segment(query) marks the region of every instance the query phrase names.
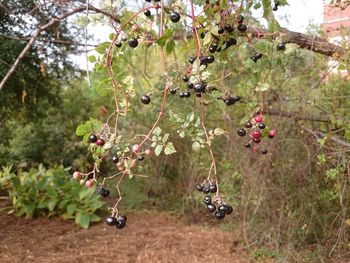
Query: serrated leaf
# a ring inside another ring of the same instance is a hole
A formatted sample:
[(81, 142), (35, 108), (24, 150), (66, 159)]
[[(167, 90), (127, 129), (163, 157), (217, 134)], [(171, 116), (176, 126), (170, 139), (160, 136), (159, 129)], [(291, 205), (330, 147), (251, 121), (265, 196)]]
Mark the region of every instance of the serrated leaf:
[(157, 145), (155, 149), (155, 155), (158, 157), (161, 153), (163, 149), (163, 145)]
[(157, 136), (160, 136), (161, 132), (162, 131), (160, 127), (157, 126), (153, 131), (152, 133)]
[(172, 142), (168, 142), (165, 148), (164, 153), (167, 155), (169, 155), (176, 152), (176, 148), (175, 150), (173, 143)]

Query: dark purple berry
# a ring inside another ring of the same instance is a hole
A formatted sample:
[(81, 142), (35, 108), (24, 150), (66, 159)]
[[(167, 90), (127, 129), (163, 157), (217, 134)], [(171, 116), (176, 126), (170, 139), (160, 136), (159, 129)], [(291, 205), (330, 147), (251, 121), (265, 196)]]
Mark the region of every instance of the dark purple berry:
[(246, 131), (242, 128), (240, 128), (237, 132), (239, 136), (241, 136), (242, 137), (246, 135)]
[(114, 217), (110, 216), (106, 218), (106, 224), (110, 226), (116, 225), (117, 223), (117, 219)]
[(203, 200), (206, 205), (207, 203), (207, 205), (211, 204), (211, 200), (212, 201), (210, 196), (205, 196)]
[(95, 143), (97, 140), (98, 139), (96, 135), (95, 134), (91, 134), (89, 137), (88, 141), (91, 143)]

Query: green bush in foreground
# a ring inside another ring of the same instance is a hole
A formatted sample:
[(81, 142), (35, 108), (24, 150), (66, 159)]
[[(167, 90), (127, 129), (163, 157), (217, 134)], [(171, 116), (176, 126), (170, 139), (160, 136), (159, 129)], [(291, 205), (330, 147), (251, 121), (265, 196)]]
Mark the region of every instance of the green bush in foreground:
[(88, 228), (91, 222), (96, 222), (100, 220), (100, 216), (96, 215), (96, 211), (104, 205), (95, 192), (95, 188), (82, 188), (78, 182), (71, 179), (71, 177), (63, 167), (59, 167), (47, 170), (41, 165), (37, 168), (33, 168), (27, 172), (19, 170), (16, 174), (11, 171), (12, 167), (4, 167), (0, 172), (0, 189), (5, 189), (8, 193), (11, 202), (17, 216), (35, 217), (40, 216), (59, 216), (66, 220), (71, 219), (75, 219), (75, 223), (84, 228)]

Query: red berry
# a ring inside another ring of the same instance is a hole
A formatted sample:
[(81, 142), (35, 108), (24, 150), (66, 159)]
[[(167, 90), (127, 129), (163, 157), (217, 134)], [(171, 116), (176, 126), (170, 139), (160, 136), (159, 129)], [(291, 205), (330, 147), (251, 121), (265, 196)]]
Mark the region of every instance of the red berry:
[(259, 123), (263, 121), (263, 120), (262, 116), (256, 116), (255, 119), (256, 122)]
[(141, 148), (139, 144), (136, 144), (132, 146), (132, 151), (136, 153), (139, 152)]
[(276, 131), (274, 130), (270, 130), (268, 133), (268, 137), (270, 138), (274, 138), (276, 135)]
[(106, 142), (102, 139), (98, 139), (96, 142), (96, 145), (99, 146), (103, 146), (105, 143)]
[(90, 188), (91, 187), (93, 186), (93, 181), (91, 180), (87, 180), (85, 183), (86, 187)]
[(251, 132), (251, 136), (255, 139), (260, 139), (261, 135), (261, 132), (256, 130)]
[(81, 175), (79, 171), (75, 171), (73, 174), (73, 178), (76, 180), (79, 180), (81, 177)]

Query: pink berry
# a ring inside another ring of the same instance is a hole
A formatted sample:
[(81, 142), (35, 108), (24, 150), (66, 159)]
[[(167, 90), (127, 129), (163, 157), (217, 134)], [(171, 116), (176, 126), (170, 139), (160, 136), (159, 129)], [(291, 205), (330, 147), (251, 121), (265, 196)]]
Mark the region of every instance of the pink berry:
[(73, 178), (76, 180), (79, 180), (81, 177), (81, 175), (79, 171), (75, 171), (73, 174)]
[(149, 156), (151, 153), (151, 149), (146, 149), (144, 153), (145, 153), (145, 155)]
[(139, 144), (136, 144), (132, 146), (132, 151), (136, 153), (139, 152), (141, 148)]
[(256, 115), (255, 120), (257, 123), (261, 123), (263, 120), (262, 116), (257, 116)]
[(93, 181), (91, 180), (87, 180), (85, 183), (86, 187), (90, 188), (91, 187), (93, 186)]
[(276, 135), (276, 131), (274, 130), (270, 130), (268, 133), (268, 137), (270, 138), (274, 138)]
[(261, 132), (256, 130), (251, 132), (251, 136), (255, 139), (259, 139), (261, 136)]
[(106, 142), (102, 139), (98, 139), (96, 142), (96, 145), (99, 146), (103, 146), (105, 143)]

